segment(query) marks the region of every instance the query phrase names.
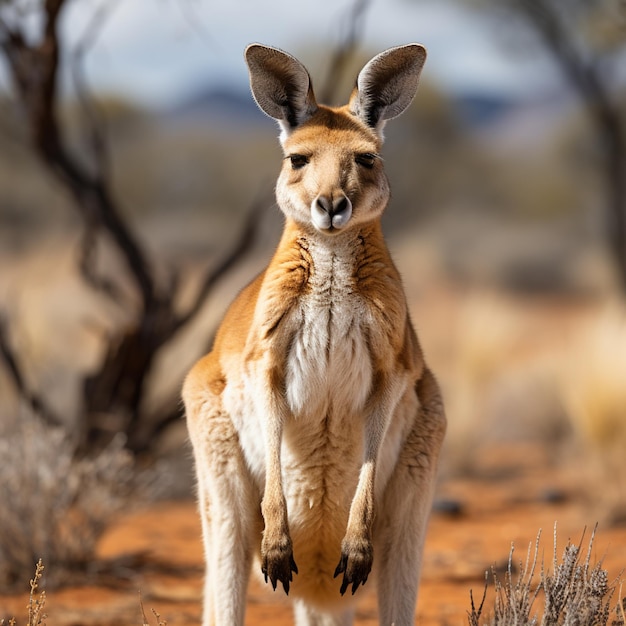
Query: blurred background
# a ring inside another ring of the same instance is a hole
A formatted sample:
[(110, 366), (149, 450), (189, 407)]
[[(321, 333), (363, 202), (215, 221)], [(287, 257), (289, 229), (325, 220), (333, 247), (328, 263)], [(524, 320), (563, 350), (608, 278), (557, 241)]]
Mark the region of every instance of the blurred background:
[[(317, 1), (105, 0), (0, 0), (0, 452), (7, 468), (1, 479), (0, 536), (26, 535), (0, 544), (0, 582), (7, 586), (28, 579), (34, 557), (44, 551), (59, 562), (82, 563), (114, 513), (125, 508), (130, 493), (151, 497), (192, 497), (194, 485), (178, 393), (186, 370), (209, 347), (217, 322), (233, 296), (265, 264), (278, 240), (282, 219), (271, 194), (281, 159), (275, 123), (258, 111), (249, 93), (243, 49), (254, 40), (288, 50), (309, 68), (319, 101), (344, 104), (362, 64), (387, 47), (415, 41), (426, 45), (429, 54), (416, 99), (407, 113), (387, 125), (384, 157), (394, 196), (383, 221), (392, 252), (404, 277), (413, 318), (428, 359), (443, 387), (450, 428), (442, 459), (441, 480), (475, 473), (487, 447), (521, 441), (546, 451), (552, 463), (586, 469), (585, 500), (596, 518), (625, 525), (626, 333), (623, 303), (626, 286), (626, 3), (622, 0), (367, 0)], [(50, 547), (60, 536), (73, 538), (61, 547)]]

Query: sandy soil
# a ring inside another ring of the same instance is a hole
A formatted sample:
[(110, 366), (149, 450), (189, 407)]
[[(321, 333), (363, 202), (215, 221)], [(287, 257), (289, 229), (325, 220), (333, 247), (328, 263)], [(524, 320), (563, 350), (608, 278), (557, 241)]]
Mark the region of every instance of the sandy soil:
[[(557, 467), (550, 463), (547, 450), (526, 444), (501, 445), (482, 450), (471, 477), (441, 480), (437, 499), (456, 504), (459, 510), (433, 513), (426, 545), (422, 583), (415, 623), (424, 626), (466, 624), (471, 589), (479, 600), (482, 595), (485, 571), (495, 564), (499, 571), (506, 566), (512, 541), (515, 545), (514, 562), (524, 561), (529, 544), (534, 542), (539, 529), (543, 529), (540, 552), (548, 563), (552, 560), (554, 523), (558, 522), (558, 556), (569, 539), (578, 544), (583, 530), (587, 526), (585, 545), (598, 516), (580, 491), (582, 469), (571, 466)], [(202, 554), (199, 523), (194, 502), (158, 503), (123, 517), (108, 530), (101, 543), (99, 557), (108, 564), (107, 575), (99, 575), (97, 585), (48, 592), (46, 607), (49, 626), (143, 624), (139, 592), (149, 624), (158, 624), (153, 609), (171, 626), (199, 623), (201, 614)], [(249, 593), (246, 624), (292, 624), (291, 612), (283, 592), (274, 593), (255, 577)], [(626, 564), (626, 528), (600, 527), (593, 547), (592, 562), (602, 559), (611, 579), (615, 579)], [(26, 622), (28, 595), (0, 596), (0, 617), (15, 615), (19, 625)], [(375, 595), (372, 587), (358, 591), (363, 595), (356, 622), (360, 626), (377, 624)], [(494, 590), (490, 588), (486, 604), (491, 606)]]

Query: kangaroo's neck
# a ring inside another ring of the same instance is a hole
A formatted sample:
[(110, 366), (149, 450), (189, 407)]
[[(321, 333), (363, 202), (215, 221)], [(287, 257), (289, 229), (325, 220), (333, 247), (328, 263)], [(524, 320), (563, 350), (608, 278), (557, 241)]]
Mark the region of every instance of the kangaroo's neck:
[(365, 224), (333, 236), (323, 235), (288, 220), (279, 246), (265, 274), (266, 298), (272, 299), (271, 306), (280, 309), (290, 308), (302, 297), (313, 297), (318, 304), (330, 304), (347, 296), (359, 294), (382, 301), (391, 293), (395, 293), (400, 287), (400, 280), (383, 238), (380, 224), (376, 222)]
[(335, 235), (322, 234), (311, 228), (303, 227), (288, 219), (278, 252), (289, 249), (300, 254), (308, 266), (312, 276), (338, 272), (344, 272), (349, 269), (357, 275), (360, 267), (366, 264), (386, 262), (389, 258), (388, 251), (379, 221), (374, 221)]

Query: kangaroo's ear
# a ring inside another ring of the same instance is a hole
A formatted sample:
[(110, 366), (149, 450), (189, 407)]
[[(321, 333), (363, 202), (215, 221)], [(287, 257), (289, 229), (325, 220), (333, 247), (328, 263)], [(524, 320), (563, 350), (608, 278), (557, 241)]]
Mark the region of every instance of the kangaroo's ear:
[(245, 57), (249, 70), (251, 90), (260, 109), (279, 122), (285, 136), (312, 116), (317, 108), (310, 77), (305, 67), (295, 58), (280, 50), (259, 44), (250, 44), (245, 51)]
[(352, 94), (349, 105), (350, 111), (372, 128), (380, 133), (385, 121), (399, 115), (409, 106), (415, 95), (420, 74), (426, 58), (426, 49), (417, 43), (387, 49), (369, 61), (359, 74), (356, 87)]

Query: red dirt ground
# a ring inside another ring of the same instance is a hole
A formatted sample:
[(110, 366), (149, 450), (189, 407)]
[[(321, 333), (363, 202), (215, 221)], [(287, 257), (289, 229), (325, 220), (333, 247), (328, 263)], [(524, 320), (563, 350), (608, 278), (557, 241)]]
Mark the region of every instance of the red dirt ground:
[[(585, 546), (597, 519), (596, 511), (581, 493), (581, 468), (552, 466), (545, 450), (528, 445), (498, 445), (482, 451), (470, 478), (441, 480), (437, 498), (460, 502), (461, 512), (457, 514), (435, 512), (432, 517), (426, 544), (423, 574), (415, 623), (422, 626), (467, 625), (467, 611), (470, 606), (470, 588), (479, 601), (482, 595), (485, 572), (494, 562), (499, 569), (506, 566), (511, 543), (515, 543), (515, 564), (525, 559), (529, 544), (534, 542), (539, 529), (543, 529), (540, 553), (548, 565), (552, 560), (554, 523), (558, 521), (558, 552), (559, 558), (568, 539), (578, 543), (586, 526)], [(199, 520), (193, 502), (159, 503), (123, 517), (108, 530), (100, 545), (100, 558), (116, 560), (116, 578), (110, 575), (94, 586), (48, 591), (46, 604), (49, 626), (107, 626), (117, 624), (139, 625), (143, 623), (139, 596), (140, 592), (148, 623), (157, 625), (154, 608), (170, 626), (199, 624), (201, 614), (202, 554)], [(273, 592), (254, 576), (249, 593), (246, 625), (269, 624), (280, 626), (292, 623), (291, 609), (282, 592)], [(600, 525), (593, 548), (592, 562), (602, 559), (611, 579), (615, 579), (626, 565), (626, 527), (610, 528)], [(28, 595), (0, 597), (0, 617), (16, 616), (18, 624), (26, 623)], [(375, 596), (371, 588), (358, 591), (363, 595), (356, 622), (360, 626), (377, 625)], [(494, 590), (490, 588), (485, 606), (492, 606)]]

